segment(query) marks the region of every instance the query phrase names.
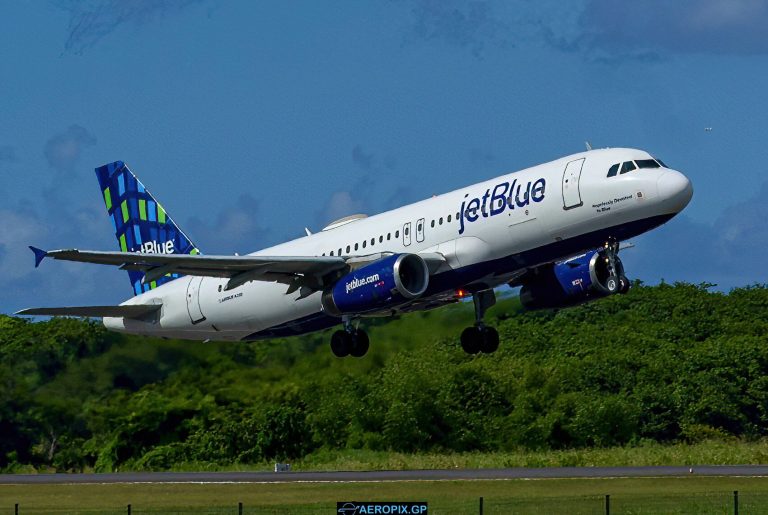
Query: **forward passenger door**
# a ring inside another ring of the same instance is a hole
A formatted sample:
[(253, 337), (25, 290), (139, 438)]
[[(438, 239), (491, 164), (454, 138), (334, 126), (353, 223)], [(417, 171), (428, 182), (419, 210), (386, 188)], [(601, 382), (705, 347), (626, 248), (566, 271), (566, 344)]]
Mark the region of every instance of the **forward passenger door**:
[(578, 207), (583, 205), (580, 194), (579, 183), (581, 173), (585, 158), (582, 158), (568, 163), (563, 173), (562, 182), (563, 208), (566, 210)]

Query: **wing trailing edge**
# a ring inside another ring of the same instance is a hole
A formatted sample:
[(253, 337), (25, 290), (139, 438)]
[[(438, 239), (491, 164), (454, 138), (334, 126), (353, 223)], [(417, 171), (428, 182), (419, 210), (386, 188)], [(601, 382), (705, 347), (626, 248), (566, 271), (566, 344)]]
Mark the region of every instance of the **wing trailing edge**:
[(65, 316), (88, 317), (92, 318), (107, 317), (138, 319), (157, 312), (162, 306), (162, 304), (139, 304), (135, 305), (101, 306), (58, 307), (30, 308), (18, 311), (14, 314), (19, 315), (52, 316)]

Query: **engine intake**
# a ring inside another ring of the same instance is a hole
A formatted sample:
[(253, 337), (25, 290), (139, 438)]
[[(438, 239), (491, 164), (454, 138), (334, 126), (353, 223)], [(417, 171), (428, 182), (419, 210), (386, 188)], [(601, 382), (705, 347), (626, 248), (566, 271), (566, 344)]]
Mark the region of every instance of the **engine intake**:
[[(610, 293), (607, 284), (607, 280), (610, 275), (607, 259), (602, 249), (597, 249), (552, 265), (541, 270), (539, 274), (524, 283), (520, 293), (520, 301), (525, 308), (530, 310), (565, 307), (602, 297)], [(623, 266), (617, 255), (616, 260), (617, 273), (623, 276)]]
[(396, 254), (376, 261), (350, 272), (341, 278), (330, 288), (324, 291), (322, 297), (322, 308), (328, 313), (335, 316), (368, 313), (396, 308), (421, 295), (426, 291), (429, 281), (429, 270), (423, 259), (415, 254)]

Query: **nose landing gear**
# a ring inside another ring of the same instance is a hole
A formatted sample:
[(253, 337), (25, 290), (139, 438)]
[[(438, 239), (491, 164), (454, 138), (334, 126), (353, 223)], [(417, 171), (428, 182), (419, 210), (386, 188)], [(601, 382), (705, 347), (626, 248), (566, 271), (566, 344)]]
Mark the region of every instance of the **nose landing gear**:
[(348, 317), (343, 318), (344, 329), (334, 332), (331, 339), (331, 350), (336, 357), (347, 357), (345, 356), (361, 357), (365, 355), (369, 348), (369, 338), (367, 334), (364, 330), (354, 327)]
[(487, 353), (493, 353), (498, 349), (499, 343), (499, 335), (496, 329), (485, 325), (483, 320), (486, 310), (495, 304), (496, 300), (493, 290), (489, 289), (478, 292), (473, 295), (473, 299), (475, 310), (475, 325), (467, 328), (462, 332), (460, 340), (463, 350), (469, 354), (476, 354), (480, 352)]
[(630, 283), (628, 279), (624, 274), (623, 266), (621, 262), (618, 258), (619, 244), (615, 238), (610, 238), (604, 245), (604, 252), (609, 274), (605, 284), (609, 294), (623, 294), (628, 292), (630, 288)]

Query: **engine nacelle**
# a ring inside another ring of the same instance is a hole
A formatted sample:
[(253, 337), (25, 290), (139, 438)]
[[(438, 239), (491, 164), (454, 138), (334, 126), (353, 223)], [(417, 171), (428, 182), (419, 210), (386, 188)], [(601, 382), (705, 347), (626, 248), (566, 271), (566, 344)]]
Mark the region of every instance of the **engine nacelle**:
[(353, 271), (342, 277), (330, 288), (323, 292), (322, 305), (325, 312), (337, 316), (348, 314), (360, 314), (393, 309), (423, 294), (427, 288), (429, 280), (429, 270), (423, 259), (415, 254), (395, 254), (371, 263)]
[[(602, 249), (597, 249), (555, 264), (541, 270), (539, 274), (525, 282), (520, 292), (520, 301), (525, 308), (530, 310), (552, 308), (566, 307), (608, 295), (609, 291), (606, 282), (610, 274), (607, 259)], [(616, 257), (617, 274), (623, 275), (623, 266), (620, 259)]]

